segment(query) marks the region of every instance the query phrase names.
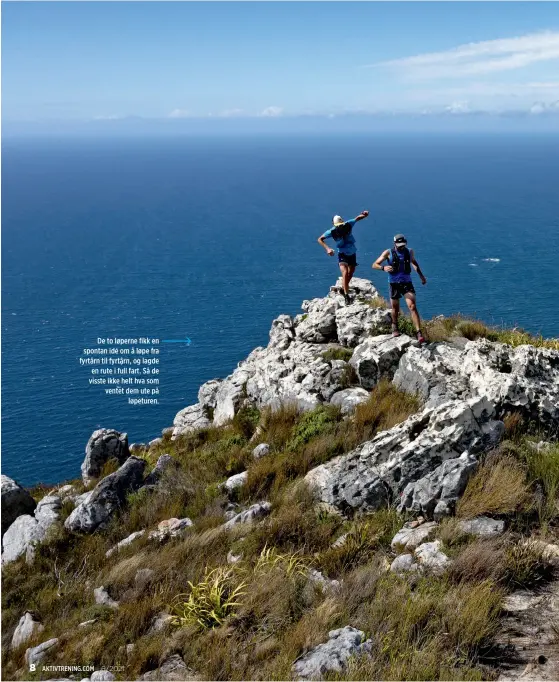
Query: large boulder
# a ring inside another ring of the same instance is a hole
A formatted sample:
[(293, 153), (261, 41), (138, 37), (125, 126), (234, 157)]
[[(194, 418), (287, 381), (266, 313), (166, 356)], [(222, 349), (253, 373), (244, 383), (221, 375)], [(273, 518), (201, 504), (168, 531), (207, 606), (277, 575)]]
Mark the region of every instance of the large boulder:
[(368, 400), (371, 394), (363, 388), (359, 387), (351, 387), (334, 393), (330, 401), (334, 405), (340, 407), (342, 414), (347, 415), (353, 412), (358, 405)]
[(337, 335), (339, 343), (348, 347), (355, 347), (362, 341), (364, 337), (374, 335), (386, 333), (390, 329), (391, 321), (390, 311), (382, 307), (373, 307), (367, 303), (357, 301), (348, 306), (336, 309), (336, 319)]
[(208, 415), (208, 411), (204, 405), (197, 403), (197, 404), (186, 407), (179, 411), (175, 417), (173, 423), (173, 430), (171, 440), (175, 440), (178, 436), (187, 434), (200, 429), (207, 428), (211, 425), (211, 421)]
[(36, 618), (33, 613), (26, 611), (18, 623), (12, 637), (11, 646), (13, 649), (17, 648), (26, 643), (44, 630), (43, 624), (38, 620)]
[(370, 390), (383, 378), (392, 379), (397, 368), (401, 357), (410, 345), (417, 345), (416, 341), (405, 335), (393, 338), (389, 333), (377, 336), (365, 338), (355, 349), (349, 362), (354, 368), (359, 379), (361, 386)]
[(27, 649), (25, 653), (25, 662), (28, 668), (32, 665), (40, 664), (45, 658), (58, 644), (59, 640), (56, 638), (52, 638), (34, 647)]
[(1, 475), (1, 533), (3, 538), (5, 532), (18, 516), (33, 514), (36, 504), (34, 500), (28, 492), (12, 479), (5, 475)]
[(115, 459), (119, 464), (123, 464), (130, 454), (128, 444), (128, 438), (126, 433), (121, 433), (113, 429), (100, 429), (93, 432), (86, 445), (85, 458), (81, 466), (82, 478), (85, 485), (89, 485), (92, 481), (100, 476), (104, 465), (109, 459)]
[(91, 533), (97, 529), (105, 527), (114, 513), (125, 504), (127, 494), (138, 489), (142, 484), (146, 461), (131, 455), (117, 471), (103, 479), (95, 488), (88, 497), (77, 506), (66, 520), (65, 527), (70, 531), (74, 532)]
[(328, 641), (315, 647), (295, 662), (292, 667), (292, 672), (296, 679), (307, 679), (312, 680), (321, 679), (329, 673), (343, 673), (350, 657), (362, 656), (370, 654), (372, 649), (372, 640), (366, 640), (365, 633), (350, 626), (328, 632)]
[[(493, 406), (485, 399), (471, 399), (467, 401), (452, 401), (435, 408), (427, 408), (391, 429), (385, 431), (346, 454), (337, 457), (329, 462), (310, 471), (305, 479), (319, 500), (333, 505), (346, 512), (374, 510), (391, 503), (401, 501), (401, 506), (406, 509), (414, 500), (413, 495), (402, 496), (408, 485), (413, 484), (435, 470), (448, 460), (453, 460), (468, 452), (466, 459), (485, 449), (483, 426), (491, 421)], [(441, 500), (448, 493), (445, 487), (439, 492)], [(454, 498), (456, 487), (451, 486), (450, 492)]]
[(62, 505), (60, 497), (53, 495), (48, 495), (41, 499), (35, 510), (35, 516), (23, 515), (18, 517), (5, 533), (3, 540), (2, 564), (6, 564), (16, 560), (21, 556), (25, 556), (28, 563), (32, 562), (35, 556), (36, 545), (44, 541), (51, 526), (58, 521)]
[(296, 336), (302, 340), (313, 343), (325, 343), (329, 341), (334, 341), (337, 339), (336, 316), (336, 311), (340, 304), (338, 300), (334, 299), (315, 299), (312, 301), (304, 301), (302, 307), (306, 312), (296, 329)]
[(420, 348), (409, 348), (401, 359), (394, 377), (394, 383), (405, 390), (419, 393), (427, 401), (427, 405), (436, 405), (449, 399), (478, 397), (484, 397), (495, 405), (497, 417), (509, 411), (518, 411), (551, 432), (556, 431), (559, 426), (559, 351), (526, 345), (515, 347), (482, 339), (465, 343), (464, 350), (441, 342)]

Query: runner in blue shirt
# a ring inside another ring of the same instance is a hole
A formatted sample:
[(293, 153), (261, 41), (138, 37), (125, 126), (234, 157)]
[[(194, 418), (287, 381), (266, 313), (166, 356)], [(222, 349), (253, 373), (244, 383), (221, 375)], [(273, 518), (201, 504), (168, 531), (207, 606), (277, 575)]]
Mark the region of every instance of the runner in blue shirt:
[(342, 276), (343, 294), (346, 305), (350, 304), (349, 289), (349, 284), (353, 275), (357, 265), (356, 258), (356, 249), (355, 240), (352, 233), (352, 229), (356, 222), (365, 218), (369, 215), (369, 211), (364, 211), (353, 219), (345, 221), (338, 215), (333, 216), (333, 227), (318, 238), (318, 242), (323, 246), (329, 256), (334, 256), (334, 250), (327, 245), (324, 240), (332, 237), (336, 243), (338, 254), (338, 261)]

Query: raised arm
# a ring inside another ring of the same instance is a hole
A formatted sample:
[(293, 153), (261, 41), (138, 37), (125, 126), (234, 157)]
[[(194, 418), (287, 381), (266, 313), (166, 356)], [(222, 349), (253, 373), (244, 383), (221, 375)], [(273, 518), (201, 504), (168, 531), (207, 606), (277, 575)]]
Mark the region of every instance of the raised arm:
[(382, 264), (385, 260), (389, 259), (390, 250), (385, 250), (377, 259), (372, 265), (373, 269), (381, 270), (385, 270), (388, 272), (392, 272), (393, 268), (390, 266), (383, 266)]
[(419, 276), (423, 285), (424, 285), (428, 282), (427, 281), (421, 270), (419, 265), (415, 257), (415, 255), (413, 250), (414, 249), (410, 250), (410, 258), (412, 265)]
[(367, 210), (363, 211), (359, 214), (359, 215), (355, 217), (355, 220), (356, 222), (366, 218), (369, 214), (369, 211)]

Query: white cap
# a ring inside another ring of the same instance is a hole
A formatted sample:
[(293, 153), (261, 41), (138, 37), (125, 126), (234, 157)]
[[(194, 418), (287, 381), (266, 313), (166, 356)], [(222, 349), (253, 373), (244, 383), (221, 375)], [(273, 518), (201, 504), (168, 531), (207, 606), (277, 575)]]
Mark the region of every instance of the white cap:
[(344, 223), (344, 221), (342, 217), (338, 215), (334, 215), (333, 220), (333, 224), (336, 225)]

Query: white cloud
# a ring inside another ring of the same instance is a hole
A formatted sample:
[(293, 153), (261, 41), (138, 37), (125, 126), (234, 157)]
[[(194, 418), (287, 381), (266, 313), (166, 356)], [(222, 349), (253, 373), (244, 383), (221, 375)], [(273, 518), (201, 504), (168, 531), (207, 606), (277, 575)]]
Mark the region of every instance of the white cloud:
[(446, 107), (445, 108), (445, 112), (453, 114), (459, 114), (470, 113), (471, 111), (468, 101), (456, 101)]
[(488, 74), (517, 69), (534, 63), (559, 59), (559, 31), (546, 31), (512, 38), (499, 39), (466, 44), (444, 51), (417, 55), (378, 63), (369, 66), (395, 69), (410, 79), (425, 80), (429, 79), (463, 77)]
[(278, 117), (283, 114), (283, 110), (281, 107), (273, 106), (269, 106), (260, 112), (259, 116), (266, 117)]
[(530, 109), (530, 113), (532, 114), (555, 113), (559, 113), (559, 100), (557, 101), (548, 103), (544, 102), (540, 102), (534, 103)]
[(177, 109), (175, 109), (169, 113), (168, 117), (177, 119), (178, 118), (185, 118), (189, 116), (190, 114), (188, 110), (176, 108)]
[(224, 118), (231, 118), (235, 117), (242, 116), (245, 114), (244, 110), (239, 108), (235, 108), (231, 109), (227, 109), (222, 111), (218, 114), (219, 117)]
[(118, 115), (114, 114), (115, 115), (98, 115), (94, 117), (94, 120), (120, 120), (126, 117), (122, 115)]

